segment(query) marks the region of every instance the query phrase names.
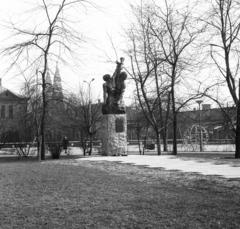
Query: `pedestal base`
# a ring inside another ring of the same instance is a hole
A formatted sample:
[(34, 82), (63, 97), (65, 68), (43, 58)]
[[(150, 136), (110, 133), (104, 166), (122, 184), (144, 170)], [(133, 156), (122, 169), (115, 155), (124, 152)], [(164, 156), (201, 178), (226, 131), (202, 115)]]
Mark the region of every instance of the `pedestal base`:
[(106, 114), (102, 116), (102, 126), (101, 130), (102, 142), (102, 156), (126, 156), (127, 154), (127, 119), (126, 114)]

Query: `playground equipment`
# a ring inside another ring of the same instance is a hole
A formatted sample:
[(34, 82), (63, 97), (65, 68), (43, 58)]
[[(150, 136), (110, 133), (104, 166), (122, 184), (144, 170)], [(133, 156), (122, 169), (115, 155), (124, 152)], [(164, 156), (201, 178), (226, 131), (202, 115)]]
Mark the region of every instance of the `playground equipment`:
[(200, 126), (196, 124), (195, 124), (190, 127), (190, 128), (186, 130), (182, 139), (183, 139), (182, 149), (183, 148), (187, 151), (195, 151), (200, 150), (200, 137), (201, 135), (202, 143), (202, 149), (204, 150), (207, 143), (209, 139), (209, 136), (207, 130), (202, 126)]

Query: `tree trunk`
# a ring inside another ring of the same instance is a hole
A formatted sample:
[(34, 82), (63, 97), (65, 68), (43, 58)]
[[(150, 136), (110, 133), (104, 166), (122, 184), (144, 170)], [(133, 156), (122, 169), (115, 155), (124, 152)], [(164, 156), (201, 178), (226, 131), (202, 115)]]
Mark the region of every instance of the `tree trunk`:
[[(158, 73), (157, 68), (158, 64), (156, 63), (155, 63), (156, 65), (154, 69), (155, 73), (155, 79), (157, 91), (158, 99), (158, 103), (159, 115), (161, 127), (162, 128), (164, 127), (163, 114), (162, 102), (161, 97), (159, 85), (158, 78)], [(164, 151), (167, 151), (166, 136), (164, 133), (163, 129), (160, 131), (160, 135), (157, 136), (161, 136), (163, 140), (164, 147)], [(161, 150), (160, 148), (160, 152), (159, 156), (161, 154)], [(167, 120), (167, 117), (166, 118)]]
[(37, 137), (37, 143), (38, 157), (38, 161), (41, 161), (41, 142), (40, 144), (41, 138), (40, 140), (38, 135)]
[(90, 135), (89, 149), (89, 154), (90, 156), (92, 152), (93, 142), (92, 135)]
[(141, 147), (140, 136), (140, 132), (138, 129), (137, 131), (136, 135), (137, 134), (138, 145), (140, 156), (142, 154)]
[[(40, 148), (41, 150), (41, 160), (45, 160), (45, 100), (43, 103), (43, 108), (41, 122), (41, 126), (40, 133), (41, 137), (41, 141), (40, 145), (41, 144)], [(44, 96), (43, 101), (45, 98)], [(44, 95), (44, 92), (43, 93)]]
[[(237, 118), (236, 122), (237, 120), (236, 131), (235, 146), (235, 158), (240, 158), (240, 87), (239, 88), (239, 98), (237, 104)], [(240, 82), (239, 85), (240, 86)]]
[(160, 135), (157, 131), (156, 133), (157, 141), (157, 149), (158, 155), (161, 155), (161, 144)]
[(174, 114), (173, 119), (173, 155), (177, 155), (177, 121), (176, 114)]
[(87, 141), (86, 140), (82, 140), (82, 143), (83, 155), (86, 156), (87, 146)]
[(38, 161), (41, 161), (41, 155), (40, 151), (41, 153), (40, 146), (40, 140), (38, 127), (37, 118), (35, 120), (37, 129), (36, 134), (37, 149), (37, 153)]
[(40, 129), (41, 135), (41, 160), (45, 160), (45, 124), (46, 108), (46, 98), (45, 89), (46, 91), (45, 77), (47, 62), (45, 59), (45, 68), (43, 73), (42, 74), (42, 92), (43, 106), (42, 110), (41, 125), (41, 131)]
[(238, 101), (237, 116), (237, 122), (236, 131), (235, 146), (235, 158), (240, 158), (240, 104)]
[(138, 145), (140, 156), (142, 154), (141, 143), (139, 139), (138, 140)]
[(144, 155), (145, 153), (146, 139), (146, 135), (144, 138), (143, 146), (143, 150), (142, 154)]
[(161, 135), (163, 142), (163, 151), (166, 152), (168, 151), (167, 134), (167, 128), (166, 127), (161, 130)]
[(41, 160), (45, 160), (45, 138), (44, 134), (45, 130), (45, 126), (43, 122), (45, 121), (42, 121), (43, 124), (41, 124), (41, 144), (40, 142), (41, 146), (40, 145), (41, 153)]
[[(173, 155), (177, 155), (177, 115), (175, 107), (175, 98), (174, 85), (174, 81), (173, 79), (172, 86), (171, 90), (172, 96), (172, 106), (173, 122)], [(172, 76), (173, 74), (173, 78), (174, 80), (175, 78), (175, 68), (173, 68), (173, 69), (172, 72), (173, 70)]]

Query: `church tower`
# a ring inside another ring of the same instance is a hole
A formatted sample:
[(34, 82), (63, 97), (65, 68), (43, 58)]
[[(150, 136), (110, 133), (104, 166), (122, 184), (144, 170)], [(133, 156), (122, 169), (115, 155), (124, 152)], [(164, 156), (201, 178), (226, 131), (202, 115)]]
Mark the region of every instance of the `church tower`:
[(45, 80), (46, 84), (46, 99), (47, 101), (51, 100), (52, 96), (52, 82), (49, 72), (48, 68), (47, 70), (46, 81)]
[[(61, 123), (64, 110), (63, 96), (61, 79), (58, 67), (58, 65), (57, 64), (51, 88), (52, 97), (51, 95), (51, 100), (49, 104), (50, 110), (49, 110), (48, 129), (48, 134), (46, 134), (46, 138), (51, 140), (52, 141), (61, 141), (63, 136), (64, 129), (62, 123)], [(48, 76), (47, 74), (46, 81), (50, 82), (50, 75)]]
[(63, 100), (62, 85), (61, 79), (58, 67), (58, 64), (56, 67), (55, 75), (54, 73), (53, 88), (53, 97), (52, 95), (53, 100), (57, 100), (60, 101), (58, 100), (62, 101)]

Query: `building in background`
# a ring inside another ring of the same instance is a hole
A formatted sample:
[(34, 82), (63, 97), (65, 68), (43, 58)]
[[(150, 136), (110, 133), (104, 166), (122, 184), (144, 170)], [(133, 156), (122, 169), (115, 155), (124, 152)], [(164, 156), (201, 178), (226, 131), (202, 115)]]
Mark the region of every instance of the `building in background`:
[[(199, 119), (201, 116), (201, 125), (207, 132), (209, 137), (208, 142), (218, 144), (225, 143), (234, 143), (235, 136), (236, 116), (236, 107), (212, 108), (210, 104), (202, 104), (201, 110), (196, 109), (184, 111), (178, 113), (178, 125), (177, 135), (178, 143), (181, 144), (183, 140), (184, 136), (190, 135), (191, 129), (194, 126), (199, 125)], [(136, 142), (140, 133), (140, 139), (143, 140), (146, 138), (150, 141), (156, 141), (154, 132), (151, 126), (141, 112), (130, 107), (128, 107), (127, 111), (128, 137), (128, 141)], [(172, 144), (173, 135), (173, 131), (171, 118), (170, 117), (168, 127), (168, 143)]]
[[(235, 131), (234, 129), (236, 125), (236, 108), (234, 107), (215, 108), (211, 108), (210, 104), (203, 104), (202, 109), (198, 110), (199, 109), (195, 109), (188, 111), (180, 112), (178, 118), (178, 126), (179, 130), (178, 135), (178, 139), (182, 139), (184, 135), (188, 135), (190, 130), (193, 125), (199, 125), (199, 121), (201, 121), (201, 126), (207, 130), (209, 137), (209, 142), (218, 143), (233, 143), (235, 138)], [(170, 137), (171, 135), (173, 133), (170, 133)]]
[(19, 122), (25, 117), (27, 112), (28, 98), (24, 97), (13, 92), (2, 86), (2, 81), (0, 78), (0, 134), (1, 142), (12, 141), (18, 141), (19, 137)]

